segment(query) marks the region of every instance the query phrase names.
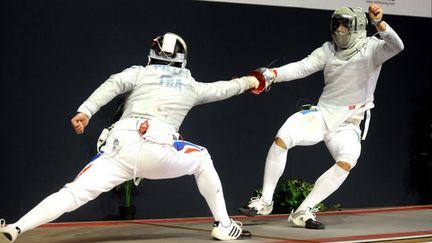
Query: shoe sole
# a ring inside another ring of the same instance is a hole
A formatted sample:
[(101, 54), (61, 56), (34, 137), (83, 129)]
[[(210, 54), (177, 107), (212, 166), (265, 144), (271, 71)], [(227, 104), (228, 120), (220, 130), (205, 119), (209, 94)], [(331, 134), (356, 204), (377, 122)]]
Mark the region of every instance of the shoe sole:
[[(232, 240), (244, 240), (252, 238), (252, 234), (248, 231), (246, 230), (242, 230), (242, 232), (238, 238), (234, 239), (229, 239)], [(224, 241), (226, 240), (222, 240), (217, 238), (213, 236), (212, 238), (219, 241)]]
[(241, 235), (236, 239), (241, 240), (248, 239), (252, 238), (252, 236), (251, 232), (246, 230), (242, 230), (242, 231)]
[(246, 216), (251, 217), (253, 217), (257, 215), (257, 210), (249, 208), (239, 208), (239, 212)]
[(314, 228), (310, 227), (304, 227), (307, 229), (320, 230), (324, 230), (325, 228), (325, 226), (321, 227)]
[(270, 215), (272, 211), (273, 210), (262, 212), (259, 213), (255, 208), (239, 208), (239, 212), (246, 216), (253, 217), (257, 215), (264, 215), (262, 216)]
[(4, 243), (2, 242), (7, 243), (12, 242), (12, 236), (8, 233), (1, 233), (0, 236), (0, 243)]

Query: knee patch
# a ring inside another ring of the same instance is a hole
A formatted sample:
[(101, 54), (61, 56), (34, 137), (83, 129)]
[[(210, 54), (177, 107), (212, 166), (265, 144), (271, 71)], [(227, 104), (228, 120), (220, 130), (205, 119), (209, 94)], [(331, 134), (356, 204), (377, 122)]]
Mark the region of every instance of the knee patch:
[(348, 172), (354, 167), (355, 163), (350, 163), (342, 161), (337, 161), (337, 163), (336, 163), (339, 167)]
[(275, 144), (284, 149), (287, 149), (287, 145), (286, 144), (280, 137), (276, 137), (274, 141)]
[(293, 133), (288, 130), (290, 129), (282, 128), (277, 132), (274, 142), (275, 144), (284, 149), (289, 149), (293, 147), (293, 141), (291, 137), (292, 134)]

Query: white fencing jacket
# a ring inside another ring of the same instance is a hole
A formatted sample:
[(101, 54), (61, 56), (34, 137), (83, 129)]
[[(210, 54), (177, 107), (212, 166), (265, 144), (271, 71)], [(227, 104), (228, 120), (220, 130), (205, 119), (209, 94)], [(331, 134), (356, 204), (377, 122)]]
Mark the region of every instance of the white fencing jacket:
[(341, 60), (336, 57), (335, 45), (331, 42), (326, 42), (320, 47), (315, 50), (308, 56), (300, 61), (285, 65), (276, 69), (278, 75), (274, 83), (280, 82), (289, 81), (305, 77), (323, 69), (324, 75), (324, 86), (323, 91), (319, 99), (318, 105), (323, 115), (326, 124), (330, 131), (334, 131), (346, 120), (353, 117), (363, 119), (364, 111), (373, 108), (374, 93), (381, 68), (384, 62), (403, 50), (404, 46), (402, 41), (394, 30), (387, 24), (385, 31), (379, 33), (382, 39), (374, 37), (367, 37), (366, 43), (354, 56), (347, 60)]
[(102, 85), (98, 87), (82, 105), (78, 108), (78, 112), (83, 112), (90, 118), (103, 106), (120, 94), (129, 93), (126, 99), (124, 110), (121, 119), (136, 116), (142, 116), (150, 118), (154, 118), (171, 126), (177, 131), (188, 112), (193, 106), (225, 99), (241, 93), (250, 88), (245, 77), (227, 81), (219, 81), (210, 83), (198, 82), (192, 77), (190, 71), (185, 68), (180, 68), (164, 65), (149, 65), (145, 67), (141, 66), (133, 66), (124, 70), (120, 73), (112, 75)]

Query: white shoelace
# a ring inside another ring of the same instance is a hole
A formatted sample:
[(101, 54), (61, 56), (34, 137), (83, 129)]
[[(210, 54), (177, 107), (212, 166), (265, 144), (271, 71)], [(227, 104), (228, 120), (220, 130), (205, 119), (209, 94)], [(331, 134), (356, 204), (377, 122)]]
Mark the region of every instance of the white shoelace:
[(259, 197), (251, 197), (250, 201), (252, 202), (259, 201), (262, 199)]
[(316, 213), (319, 212), (319, 208), (321, 207), (315, 207), (313, 208), (307, 208), (305, 211), (305, 213), (309, 213), (313, 216), (313, 220), (317, 219), (316, 218)]
[(251, 197), (249, 205), (250, 204), (256, 202), (261, 202), (265, 204), (267, 206), (272, 206), (273, 202), (273, 200), (270, 204), (266, 202), (265, 201), (263, 198), (259, 197)]
[(4, 219), (0, 219), (0, 228), (2, 228), (6, 227), (6, 221)]

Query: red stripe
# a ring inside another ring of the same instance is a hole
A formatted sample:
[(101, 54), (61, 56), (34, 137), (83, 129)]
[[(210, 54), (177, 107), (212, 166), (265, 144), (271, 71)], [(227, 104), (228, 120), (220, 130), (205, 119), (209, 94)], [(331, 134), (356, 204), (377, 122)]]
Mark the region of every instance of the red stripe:
[(111, 221), (107, 221), (77, 222), (53, 223), (43, 224), (37, 228), (50, 228), (71, 227), (94, 226), (103, 226), (116, 225), (139, 224), (144, 224), (167, 223), (174, 223), (181, 222), (179, 223), (188, 222), (212, 222), (215, 220), (211, 217), (201, 217), (197, 218), (180, 218), (158, 219), (136, 220)]
[(329, 242), (341, 242), (345, 241), (364, 240), (383, 240), (387, 239), (389, 240), (399, 238), (406, 238), (404, 237), (413, 238), (428, 237), (432, 235), (432, 230), (425, 231), (402, 232), (389, 233), (377, 234), (353, 236), (333, 237), (328, 238), (308, 239), (300, 240), (292, 239), (280, 241), (270, 242), (271, 243), (293, 243), (308, 242), (312, 243)]
[[(432, 205), (422, 205), (418, 206), (409, 206), (403, 207), (385, 208), (381, 208), (359, 209), (353, 209), (341, 211), (335, 211), (321, 212), (315, 213), (321, 217), (327, 216), (340, 215), (345, 215), (366, 214), (378, 213), (391, 212), (397, 212), (408, 211), (423, 210), (432, 209)], [(253, 218), (283, 218), (288, 217), (289, 214), (273, 214), (275, 215), (260, 216), (256, 216)], [(250, 219), (250, 217), (244, 216), (239, 216), (236, 218), (243, 219)]]
[(93, 164), (90, 164), (82, 170), (78, 175), (76, 178), (76, 179), (88, 170)]
[(199, 149), (193, 148), (187, 148), (184, 153), (189, 153), (193, 152), (200, 151)]
[(375, 234), (368, 235), (350, 236), (328, 238), (324, 238), (314, 239), (311, 241), (318, 242), (341, 241), (363, 240), (372, 240), (388, 238), (408, 237), (417, 236), (432, 236), (432, 230), (426, 230), (424, 231), (400, 232), (391, 233)]
[[(315, 213), (318, 215), (322, 217), (324, 216), (343, 215), (367, 214), (377, 213), (392, 212), (412, 211), (419, 210), (423, 210), (432, 209), (432, 205), (421, 205), (419, 206), (409, 206), (403, 207), (385, 208), (381, 208), (359, 209), (351, 209), (340, 211), (335, 211), (321, 212)], [(289, 214), (274, 214), (276, 215), (260, 216), (256, 216), (253, 218), (281, 218), (288, 217)], [(245, 216), (244, 218), (249, 218)]]
[(362, 214), (378, 213), (389, 212), (395, 212), (408, 211), (419, 210), (432, 209), (432, 205), (427, 205), (423, 206), (410, 206), (404, 207), (386, 208), (382, 208), (362, 209), (358, 209), (342, 211), (338, 211), (324, 212), (318, 214), (322, 216), (339, 215)]
[[(143, 224), (166, 223), (189, 222), (213, 222), (214, 219), (211, 217), (196, 217), (194, 218), (179, 218), (157, 219), (130, 220), (124, 221), (100, 221), (80, 222), (50, 223), (39, 226), (40, 228), (61, 227), (88, 226), (105, 226), (110, 225), (133, 224)], [(432, 205), (427, 205), (423, 206), (410, 206), (404, 207), (369, 209), (349, 210), (345, 211), (325, 212), (318, 213), (318, 215), (323, 216), (341, 215), (354, 214), (367, 214), (371, 213), (394, 212), (404, 211), (421, 210), (425, 210), (432, 209)], [(260, 216), (256, 216), (252, 219), (279, 218), (284, 218), (288, 217), (288, 214), (276, 214), (274, 215)], [(251, 218), (246, 216), (234, 216), (233, 219), (236, 220), (251, 220)]]

